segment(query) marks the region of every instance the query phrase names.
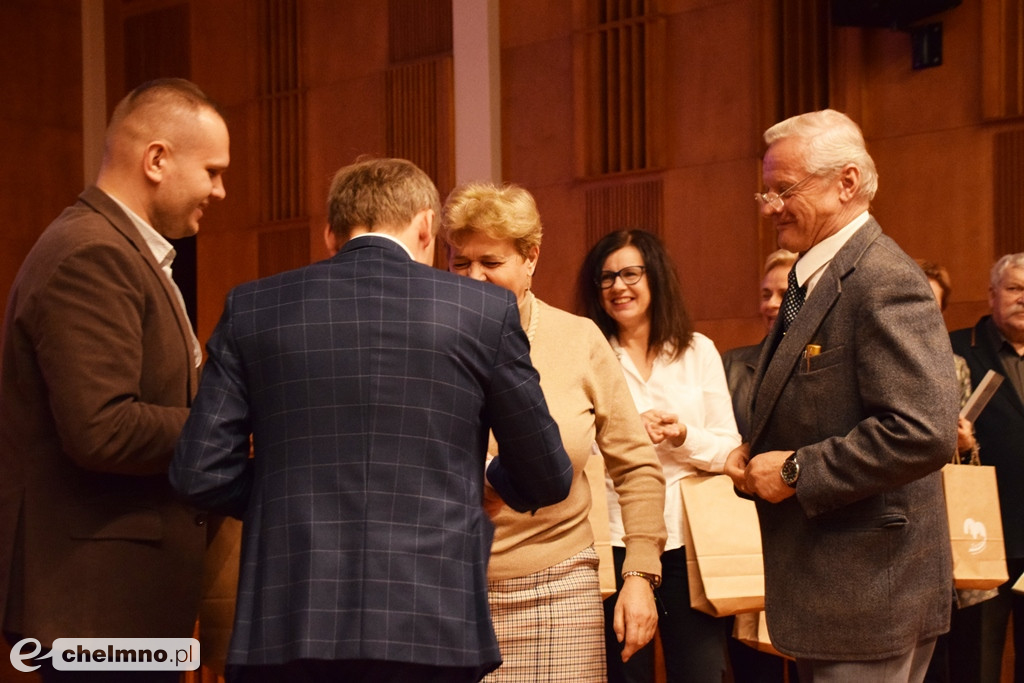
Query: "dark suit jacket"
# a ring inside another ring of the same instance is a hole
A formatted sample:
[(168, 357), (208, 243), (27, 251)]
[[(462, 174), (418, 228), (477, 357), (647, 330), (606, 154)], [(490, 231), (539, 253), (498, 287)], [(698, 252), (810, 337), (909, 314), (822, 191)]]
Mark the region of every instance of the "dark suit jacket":
[[(979, 444), (982, 464), (995, 466), (1007, 556), (1009, 558), (1024, 558), (1024, 497), (1021, 492), (1024, 481), (1024, 405), (1010, 381), (1004, 381), (975, 422), (976, 437)], [(955, 331), (950, 336), (954, 351), (965, 359), (971, 372), (972, 385), (976, 387), (990, 368), (1005, 376), (1006, 371), (997, 353), (1001, 340), (990, 316), (985, 316), (974, 327)]]
[[(752, 454), (773, 450), (796, 450), (801, 469), (795, 496), (775, 505), (757, 500), (762, 532), (766, 586), (766, 613), (773, 642), (780, 651), (797, 657), (828, 660), (871, 660), (897, 655), (948, 629), (952, 585), (950, 548), (940, 471), (955, 447), (959, 392), (942, 317), (921, 269), (871, 219), (836, 253), (785, 337), (778, 322), (769, 335), (758, 366), (752, 417)], [(802, 353), (808, 344), (820, 344), (821, 354), (805, 360)]]
[(171, 287), (133, 223), (106, 194), (90, 187), (43, 232), (23, 263), (12, 288), (6, 311), (0, 391), (0, 613), (6, 608), (4, 630), (37, 638), (48, 646), (54, 637), (191, 636), (195, 619), (206, 530), (197, 524), (198, 511), (176, 499), (165, 473), (186, 415), (196, 379), (188, 323)]
[[(532, 368), (514, 297), (508, 291), (414, 263), (397, 243), (372, 234), (352, 240), (331, 260), (240, 286), (229, 294), (221, 320), (208, 345), (209, 357), (196, 401), (170, 471), (175, 486), (198, 504), (243, 516), (243, 543), (235, 626), (227, 665), (278, 664), (301, 658), (332, 660), (361, 659), (494, 669), (501, 660), (489, 619), (486, 573), (493, 529), (481, 505), (488, 427), (493, 429), (502, 451), (487, 474), (507, 502), (521, 510), (559, 501), (567, 494), (573, 473)], [(247, 458), (251, 431), (255, 458)]]
[(748, 442), (750, 434), (750, 406), (756, 369), (764, 343), (763, 339), (759, 344), (731, 349), (722, 354), (722, 358), (738, 430), (744, 442)]

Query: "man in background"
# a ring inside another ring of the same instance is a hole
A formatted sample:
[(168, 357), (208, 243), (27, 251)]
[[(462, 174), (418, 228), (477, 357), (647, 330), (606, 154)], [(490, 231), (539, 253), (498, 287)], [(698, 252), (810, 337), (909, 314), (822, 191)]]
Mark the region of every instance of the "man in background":
[(1024, 498), (1020, 495), (1024, 483), (1024, 252), (1001, 257), (991, 269), (989, 295), (991, 314), (981, 318), (974, 327), (954, 331), (950, 336), (954, 352), (965, 359), (970, 370), (972, 384), (976, 387), (990, 369), (1005, 378), (974, 424), (982, 464), (995, 466), (1010, 581), (1000, 588), (997, 597), (960, 610), (951, 637), (951, 673), (955, 680), (999, 681), (1008, 620), (1012, 612), (1015, 656), (1015, 680), (1024, 680), (1024, 596), (1011, 592), (1010, 587), (1024, 572)]
[[(18, 271), (6, 309), (0, 377), (0, 614), (7, 639), (35, 638), (47, 649), (59, 637), (191, 637), (195, 621), (207, 533), (204, 515), (177, 499), (167, 480), (167, 468), (194, 392), (201, 353), (170, 270), (175, 251), (167, 240), (194, 235), (207, 204), (225, 197), (222, 175), (229, 164), (229, 133), (219, 110), (192, 82), (169, 78), (141, 85), (117, 105), (106, 133), (104, 155), (97, 180), (43, 232)], [(177, 672), (138, 672), (138, 680), (177, 680)], [(46, 660), (38, 660), (44, 680), (59, 675)]]
[(243, 542), (235, 625), (228, 657), (229, 681), (475, 681), (501, 662), (488, 611), (486, 569), (494, 530), (482, 506), (488, 430), (493, 430), (501, 451), (486, 469), (487, 479), (510, 506), (521, 512), (563, 500), (568, 492), (573, 472), (530, 361), (515, 297), (507, 290), (430, 268), (441, 203), (436, 188), (423, 171), (404, 159), (366, 160), (339, 170), (331, 186), (325, 239), (332, 259), (240, 286), (229, 294), (221, 320), (208, 345), (209, 357), (200, 389), (170, 471), (174, 486), (195, 504), (243, 518)]
[(886, 235), (868, 211), (878, 178), (859, 128), (846, 115), (827, 109), (787, 119), (766, 131), (763, 181), (767, 191), (756, 198), (776, 229), (778, 246), (800, 254), (792, 270), (782, 306), (755, 371), (749, 441), (730, 454), (725, 469), (740, 490), (755, 496), (762, 532), (768, 629), (777, 650), (795, 658), (801, 681), (921, 681), (925, 675), (936, 637), (948, 629), (952, 594), (951, 555), (940, 471), (955, 449), (958, 392), (949, 343), (940, 312), (921, 269)]

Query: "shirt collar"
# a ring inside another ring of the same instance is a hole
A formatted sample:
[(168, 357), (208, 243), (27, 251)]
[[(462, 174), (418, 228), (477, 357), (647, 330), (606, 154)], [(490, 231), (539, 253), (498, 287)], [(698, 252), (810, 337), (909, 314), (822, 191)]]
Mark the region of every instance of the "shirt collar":
[[(870, 214), (865, 210), (837, 232), (813, 246), (799, 258), (795, 265), (797, 281), (800, 286), (808, 285), (808, 294), (816, 281), (816, 277), (855, 233), (860, 228), (869, 220)], [(809, 282), (812, 278), (815, 282)]]
[(124, 211), (143, 238), (158, 264), (163, 268), (169, 268), (173, 262), (176, 253), (170, 242), (159, 233), (137, 214), (117, 198), (108, 194), (113, 201)]
[(993, 336), (995, 351), (999, 354), (1005, 354), (1010, 355), (1014, 358), (1018, 359), (1022, 358), (1022, 354), (1018, 353), (1013, 344), (1009, 341), (996, 324), (993, 317), (989, 316), (987, 322)]

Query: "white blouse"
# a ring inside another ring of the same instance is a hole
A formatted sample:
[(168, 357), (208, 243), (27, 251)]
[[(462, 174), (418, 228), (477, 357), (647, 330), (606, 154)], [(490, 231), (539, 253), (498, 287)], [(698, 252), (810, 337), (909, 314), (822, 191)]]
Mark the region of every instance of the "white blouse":
[[(665, 351), (655, 361), (649, 379), (645, 382), (632, 360), (614, 337), (609, 341), (619, 360), (638, 412), (654, 409), (675, 414), (687, 428), (687, 440), (679, 447), (673, 447), (668, 439), (655, 446), (663, 469), (666, 482), (666, 502), (664, 514), (668, 535), (665, 551), (683, 547), (683, 511), (679, 481), (700, 471), (722, 473), (727, 456), (741, 441), (736, 424), (721, 357), (712, 341), (701, 333), (694, 333), (690, 346), (678, 359), (672, 361)], [(612, 544), (621, 547), (624, 533), (621, 512), (611, 479), (606, 474), (606, 488)]]

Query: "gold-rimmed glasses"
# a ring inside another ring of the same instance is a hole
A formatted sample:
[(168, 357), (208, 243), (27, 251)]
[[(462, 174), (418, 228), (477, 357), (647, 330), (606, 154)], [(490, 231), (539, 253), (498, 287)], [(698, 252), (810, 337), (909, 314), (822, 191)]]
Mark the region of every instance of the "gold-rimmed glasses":
[(754, 198), (762, 207), (766, 206), (775, 211), (782, 211), (784, 207), (784, 202), (785, 198), (818, 173), (811, 173), (799, 181), (791, 185), (781, 192), (755, 193)]

